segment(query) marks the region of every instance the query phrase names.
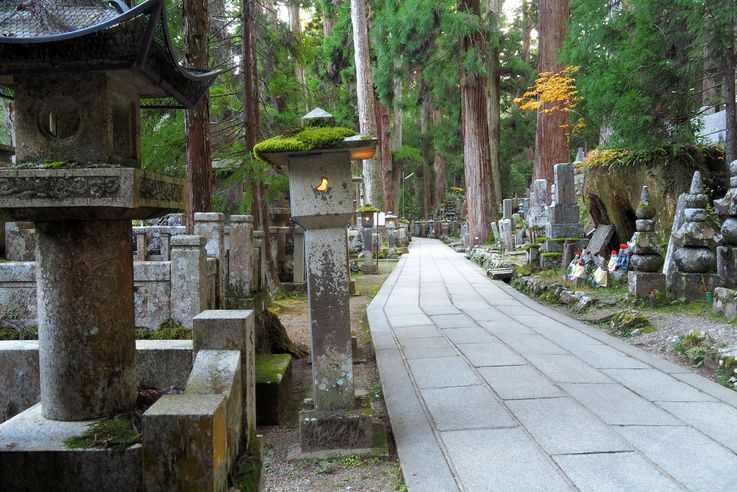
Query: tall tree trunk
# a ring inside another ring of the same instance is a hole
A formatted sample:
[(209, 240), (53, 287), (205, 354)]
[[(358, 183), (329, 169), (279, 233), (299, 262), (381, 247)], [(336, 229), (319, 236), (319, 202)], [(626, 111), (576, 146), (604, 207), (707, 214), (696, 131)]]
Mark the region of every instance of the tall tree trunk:
[[(302, 32), (302, 27), (300, 21), (300, 4), (299, 0), (291, 0), (287, 5), (290, 31), (296, 39), (300, 39)], [(305, 112), (310, 112), (310, 106), (309, 95), (307, 87), (304, 68), (300, 59), (294, 59), (295, 71), (295, 76), (302, 89), (304, 100), (304, 104)]]
[(394, 79), (393, 118), (392, 145), (392, 150), (396, 150), (402, 146), (403, 136), (402, 131), (403, 133), (403, 111), (401, 106), (401, 102), (403, 90), (403, 82), (400, 76)]
[(430, 164), (431, 143), (429, 139), (428, 131), (431, 115), (429, 97), (429, 93), (425, 90), (423, 95), (422, 108), (420, 120), (421, 122), (420, 126), (422, 147), (421, 151), (423, 159), (422, 170), (422, 189), (421, 200), (423, 216), (428, 217), (433, 215), (432, 192), (432, 180)]
[[(185, 119), (187, 174), (187, 205), (186, 228), (190, 235), (194, 229), (194, 212), (207, 212), (212, 210), (212, 169), (209, 124), (209, 95), (205, 94), (193, 109), (187, 110)], [(208, 39), (209, 29), (208, 0), (183, 0), (183, 11), (186, 61), (189, 66), (199, 69), (207, 69), (209, 65), (209, 52)]]
[(377, 97), (376, 102), (378, 117), (378, 126), (379, 130), (378, 134), (381, 153), (381, 163), (384, 193), (384, 198), (385, 210), (396, 212), (396, 204), (393, 189), (394, 176), (393, 169), (393, 163), (391, 147), (391, 134), (390, 130), (391, 120), (388, 107), (381, 102)]
[[(493, 207), (494, 202), (490, 161), (489, 136), (486, 96), (486, 78), (478, 74), (470, 74), (461, 69), (461, 109), (463, 126), (465, 180), (466, 184), (466, 205), (469, 230), (469, 246), (483, 244), (489, 238), (491, 221), (498, 215), (498, 211)], [(484, 52), (483, 38), (479, 33), (461, 39), (461, 54), (473, 49)], [(463, 0), (460, 7), (471, 14), (480, 15), (480, 0)]]
[[(356, 72), (356, 86), (360, 129), (361, 133), (373, 136), (377, 135), (374, 101), (374, 94), (370, 68), (370, 60), (366, 5), (365, 0), (351, 0), (351, 17), (353, 29), (354, 52)], [(383, 182), (381, 172), (381, 164), (377, 158), (363, 160), (363, 175), (366, 200), (374, 206), (380, 209), (384, 209)]]
[(735, 81), (735, 72), (737, 68), (737, 54), (735, 50), (734, 42), (733, 41), (723, 54), (723, 71), (726, 117), (726, 136), (725, 140), (726, 150), (725, 160), (728, 165), (733, 161), (737, 159), (737, 109)]
[[(446, 187), (446, 173), (445, 168), (446, 162), (440, 153), (440, 149), (435, 144), (434, 155), (434, 161), (433, 163), (435, 176), (434, 195), (434, 202), (436, 207), (442, 203), (445, 195)], [(434, 109), (432, 113), (432, 120), (435, 127), (437, 128), (441, 122), (441, 114), (440, 110)]]
[(227, 30), (227, 14), (225, 10), (225, 0), (209, 0), (208, 8), (210, 23), (210, 35), (215, 43), (214, 54), (214, 65), (219, 68), (223, 68), (230, 63), (232, 55), (232, 46), (229, 33)]
[(526, 63), (530, 63), (531, 44), (532, 32), (534, 24), (531, 11), (531, 7), (528, 0), (523, 0), (521, 8), (522, 9), (523, 39), (522, 57)]
[[(535, 176), (538, 179), (547, 179), (549, 183), (553, 183), (553, 166), (558, 163), (568, 162), (569, 156), (567, 133), (568, 116), (564, 111), (543, 112), (545, 106), (538, 111), (537, 121)], [(562, 68), (559, 56), (567, 30), (567, 26), (569, 19), (569, 0), (540, 0), (539, 26), (538, 30), (539, 34), (539, 72), (559, 72)]]
[[(241, 57), (242, 73), (244, 80), (244, 118), (246, 142), (246, 150), (250, 153), (257, 142), (261, 139), (260, 119), (258, 66), (256, 55), (256, 19), (258, 12), (257, 0), (244, 0), (242, 4), (242, 53)], [(267, 286), (270, 292), (277, 292), (281, 286), (271, 252), (271, 244), (268, 207), (263, 199), (265, 192), (265, 184), (261, 181), (252, 185), (252, 213), (254, 217), (254, 229), (259, 229), (263, 231), (263, 253), (265, 257), (267, 268)]]
[[(495, 42), (492, 50), (488, 52), (489, 59), (487, 65), (487, 107), (489, 122), (490, 165), (492, 176), (492, 183), (495, 201), (493, 205), (497, 210), (501, 205), (502, 191), (500, 161), (500, 121), (501, 115), (500, 100), (501, 96), (500, 61), (499, 43)], [(501, 35), (500, 31), (503, 0), (487, 0), (487, 13), (493, 21), (494, 36), (498, 39)]]

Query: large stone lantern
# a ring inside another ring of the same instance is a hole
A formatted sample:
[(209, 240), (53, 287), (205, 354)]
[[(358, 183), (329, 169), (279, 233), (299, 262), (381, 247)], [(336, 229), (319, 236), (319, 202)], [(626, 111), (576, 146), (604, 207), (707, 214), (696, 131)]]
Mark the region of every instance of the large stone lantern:
[(388, 253), (387, 257), (390, 259), (396, 259), (395, 249), (396, 243), (396, 235), (397, 216), (388, 211), (385, 217), (385, 225), (387, 233), (388, 247)]
[[(50, 439), (59, 439), (71, 426), (55, 428), (51, 421), (83, 421), (131, 411), (136, 402), (135, 345), (131, 219), (146, 219), (184, 208), (183, 182), (141, 171), (139, 110), (143, 98), (165, 98), (167, 107), (192, 107), (205, 93), (217, 74), (184, 68), (176, 63), (168, 38), (164, 0), (149, 0), (131, 9), (120, 1), (84, 0), (6, 0), (0, 4), (0, 83), (15, 101), (16, 165), (0, 169), (0, 220), (34, 221), (37, 234), (37, 273), (41, 415), (27, 426), (40, 426)], [(4, 480), (12, 478), (0, 468), (0, 489), (16, 490)], [(135, 490), (129, 482), (111, 483), (109, 490)], [(26, 442), (17, 442), (14, 451), (0, 445), (10, 455), (22, 455)], [(79, 490), (97, 486), (78, 473)], [(34, 470), (24, 468), (25, 480), (33, 480)], [(60, 490), (67, 486), (60, 474), (56, 482)], [(48, 457), (45, 470), (53, 470), (53, 459)], [(11, 456), (0, 456), (0, 462), (12, 463)], [(11, 431), (4, 426), (0, 441)], [(76, 465), (68, 461), (66, 467), (72, 470)]]
[[(282, 151), (279, 137), (257, 145), (255, 150), (259, 156), (274, 165), (288, 168), (292, 218), (305, 229), (305, 241), (310, 325), (314, 407), (303, 411), (300, 418), (301, 450), (305, 452), (339, 448), (365, 448), (371, 446), (372, 440), (370, 420), (354, 412), (354, 391), (349, 300), (349, 277), (346, 258), (347, 245), (346, 230), (353, 213), (353, 192), (351, 170), (351, 161), (372, 157), (377, 140), (361, 136), (352, 136), (344, 139), (337, 137), (329, 144), (322, 143), (302, 151), (292, 151), (287, 140)], [(319, 108), (302, 118), (304, 143), (311, 132), (326, 135), (340, 135), (340, 128), (334, 128), (334, 117)], [(300, 135), (290, 138), (300, 140)]]

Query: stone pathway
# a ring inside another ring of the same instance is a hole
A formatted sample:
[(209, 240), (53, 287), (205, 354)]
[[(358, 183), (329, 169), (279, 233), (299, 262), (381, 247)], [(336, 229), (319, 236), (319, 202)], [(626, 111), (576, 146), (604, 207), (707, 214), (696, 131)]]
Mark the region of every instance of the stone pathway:
[(412, 491), (584, 490), (588, 491), (737, 490), (737, 393), (540, 305), (503, 284), (490, 281), (480, 269), (438, 241), (417, 238), (367, 310), (383, 389), (407, 486)]

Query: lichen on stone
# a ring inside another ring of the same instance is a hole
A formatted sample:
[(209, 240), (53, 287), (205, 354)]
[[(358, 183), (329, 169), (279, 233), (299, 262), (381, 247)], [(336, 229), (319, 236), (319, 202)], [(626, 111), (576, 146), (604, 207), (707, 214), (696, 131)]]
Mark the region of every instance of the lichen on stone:
[(326, 149), (333, 148), (342, 142), (345, 138), (353, 136), (357, 134), (354, 130), (341, 127), (309, 127), (288, 132), (276, 137), (265, 140), (255, 145), (253, 151), (257, 159), (264, 160), (263, 155), (271, 153), (298, 152), (307, 152), (318, 149)]

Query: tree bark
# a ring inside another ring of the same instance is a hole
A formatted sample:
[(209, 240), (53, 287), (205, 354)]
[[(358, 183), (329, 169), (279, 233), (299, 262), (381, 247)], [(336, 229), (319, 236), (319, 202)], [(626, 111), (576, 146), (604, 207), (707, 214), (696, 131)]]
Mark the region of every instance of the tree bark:
[[(375, 137), (377, 133), (374, 103), (374, 94), (370, 68), (370, 58), (367, 19), (367, 10), (365, 0), (351, 0), (351, 17), (353, 30), (354, 54), (356, 73), (356, 85), (360, 130), (362, 134), (370, 135)], [(384, 196), (380, 162), (375, 158), (363, 160), (363, 173), (365, 196), (366, 201), (380, 209), (384, 209)]]
[[(256, 55), (256, 17), (258, 10), (256, 0), (244, 0), (242, 4), (242, 53), (241, 57), (242, 73), (244, 81), (244, 117), (246, 148), (249, 154), (261, 138), (260, 119), (258, 66)], [(263, 231), (263, 253), (265, 257), (267, 268), (267, 286), (270, 292), (277, 292), (281, 286), (273, 259), (271, 255), (269, 217), (268, 208), (263, 199), (265, 192), (265, 184), (261, 181), (252, 185), (252, 192), (253, 202), (251, 207), (254, 218), (254, 230), (259, 229)]]
[[(292, 0), (287, 5), (290, 31), (296, 39), (302, 36), (302, 27), (300, 21), (300, 4), (299, 0)], [(295, 71), (295, 76), (302, 90), (303, 94), (306, 113), (310, 111), (309, 93), (307, 87), (304, 69), (300, 59), (294, 59)]]
[(401, 77), (396, 77), (394, 80), (393, 115), (392, 150), (396, 150), (402, 146), (403, 136), (402, 132), (403, 118), (403, 111), (401, 106), (401, 102), (403, 90), (403, 82)]
[[(538, 111), (537, 121), (535, 176), (538, 179), (547, 179), (549, 183), (553, 183), (553, 169), (555, 164), (569, 161), (567, 130), (568, 118), (567, 113), (560, 111), (544, 113), (545, 106)], [(569, 19), (569, 0), (540, 0), (539, 27), (539, 48), (538, 52), (539, 72), (558, 72), (563, 68), (560, 62), (559, 55), (567, 30), (567, 26)]]
[[(463, 129), (467, 219), (469, 227), (469, 247), (485, 243), (489, 237), (491, 221), (499, 214), (493, 206), (494, 202), (490, 164), (489, 134), (486, 97), (486, 78), (477, 73), (471, 74), (462, 69), (461, 74), (461, 106)], [(461, 39), (461, 53), (464, 54), (473, 49), (483, 52), (484, 48), (483, 38), (479, 32)], [(480, 15), (480, 0), (462, 0), (461, 9), (476, 15)]]
[(421, 138), (422, 146), (421, 151), (423, 159), (422, 170), (422, 186), (421, 201), (418, 201), (421, 205), (423, 216), (428, 217), (433, 216), (432, 192), (430, 162), (431, 143), (428, 135), (428, 131), (431, 115), (429, 99), (429, 94), (424, 90), (420, 120)]
[(376, 98), (377, 112), (379, 117), (378, 121), (379, 131), (379, 144), (381, 151), (381, 163), (384, 193), (384, 202), (386, 211), (392, 211), (396, 213), (395, 197), (393, 191), (394, 173), (391, 146), (391, 134), (390, 130), (391, 120), (388, 107), (381, 102), (378, 98)]
[[(445, 169), (446, 163), (445, 159), (443, 158), (437, 145), (435, 145), (434, 154), (434, 161), (433, 163), (435, 175), (434, 196), (434, 202), (436, 207), (442, 203), (446, 192), (446, 173)], [(435, 108), (432, 113), (432, 118), (434, 126), (437, 128), (441, 122), (441, 112)]]
[(734, 43), (732, 43), (725, 51), (723, 55), (723, 75), (724, 85), (726, 120), (726, 136), (725, 140), (726, 152), (725, 158), (727, 165), (737, 159), (737, 108), (735, 82), (735, 71), (737, 68), (737, 54), (735, 50)]
[(521, 8), (522, 9), (523, 39), (522, 57), (526, 63), (530, 63), (531, 45), (531, 38), (533, 26), (533, 20), (530, 6), (528, 0), (523, 0)]
[[(495, 201), (493, 205), (497, 210), (501, 205), (502, 192), (500, 162), (500, 123), (501, 113), (500, 100), (501, 96), (500, 61), (499, 45), (495, 43), (494, 49), (489, 51), (489, 59), (487, 65), (487, 107), (489, 122), (490, 165), (492, 176), (492, 184)], [(493, 23), (498, 37), (502, 36), (500, 32), (503, 0), (487, 0), (488, 13)]]
[[(212, 168), (209, 125), (209, 95), (205, 94), (194, 108), (186, 111), (185, 121), (187, 170), (187, 205), (186, 228), (190, 235), (194, 229), (194, 212), (207, 212), (212, 210)], [(189, 66), (199, 69), (207, 69), (209, 65), (209, 52), (208, 39), (209, 29), (208, 0), (183, 0), (183, 11), (186, 61)]]

